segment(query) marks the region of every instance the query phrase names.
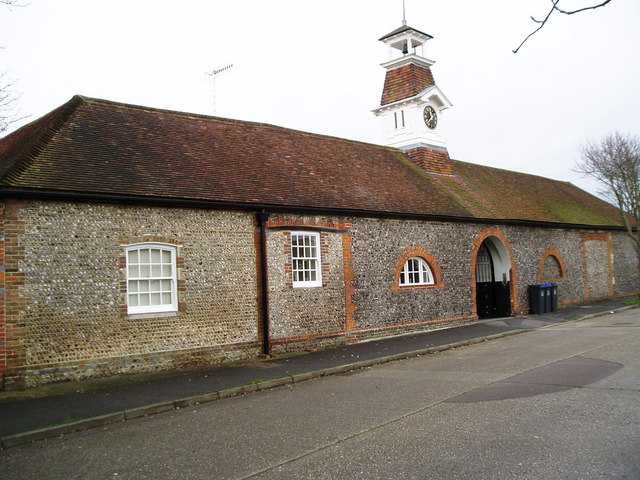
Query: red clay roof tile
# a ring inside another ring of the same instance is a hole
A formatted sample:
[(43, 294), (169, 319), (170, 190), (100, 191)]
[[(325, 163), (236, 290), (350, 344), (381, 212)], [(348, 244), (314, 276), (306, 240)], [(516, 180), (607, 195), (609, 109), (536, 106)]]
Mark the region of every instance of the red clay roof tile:
[(0, 190), (25, 189), (60, 192), (197, 200), (236, 204), (333, 209), (387, 213), (523, 220), (598, 225), (620, 225), (617, 209), (568, 183), (451, 160), (454, 176), (427, 174), (397, 149), (297, 131), (271, 125), (148, 108), (77, 96), (58, 109), (0, 140)]

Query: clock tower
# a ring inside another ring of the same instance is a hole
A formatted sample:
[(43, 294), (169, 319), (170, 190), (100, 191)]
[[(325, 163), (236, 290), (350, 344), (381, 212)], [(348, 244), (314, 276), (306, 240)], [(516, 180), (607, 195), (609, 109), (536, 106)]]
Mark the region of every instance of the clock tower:
[(436, 84), (430, 68), (435, 62), (423, 56), (424, 45), (432, 36), (406, 25), (403, 19), (403, 26), (378, 39), (389, 47), (389, 59), (381, 65), (386, 69), (386, 74), (380, 107), (372, 111), (375, 115), (381, 117), (384, 125), (387, 145), (401, 149), (419, 166), (428, 172), (449, 175), (453, 173), (445, 141), (440, 132), (442, 112), (453, 105)]

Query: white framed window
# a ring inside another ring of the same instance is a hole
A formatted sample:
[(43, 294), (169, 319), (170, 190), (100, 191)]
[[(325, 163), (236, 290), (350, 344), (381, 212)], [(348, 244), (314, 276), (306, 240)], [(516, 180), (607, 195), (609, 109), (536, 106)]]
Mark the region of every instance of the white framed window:
[(178, 311), (176, 268), (176, 247), (168, 244), (148, 243), (141, 243), (126, 247), (127, 309), (129, 314)]
[(433, 274), (429, 266), (425, 260), (419, 257), (412, 257), (404, 265), (400, 275), (400, 279), (399, 286), (428, 285), (432, 285), (435, 283)]
[(320, 238), (319, 233), (309, 232), (291, 232), (292, 279), (293, 287), (315, 287), (322, 286), (321, 265)]

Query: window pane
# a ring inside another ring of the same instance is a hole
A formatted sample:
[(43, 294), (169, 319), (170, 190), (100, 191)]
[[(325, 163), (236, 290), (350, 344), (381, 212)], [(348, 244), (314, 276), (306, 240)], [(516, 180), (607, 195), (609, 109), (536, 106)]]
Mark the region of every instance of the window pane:
[(400, 285), (432, 285), (434, 282), (432, 273), (426, 261), (419, 257), (415, 257), (407, 260), (400, 274)]
[(149, 243), (141, 246), (133, 246), (125, 252), (127, 263), (126, 267), (127, 281), (127, 303), (131, 313), (151, 313), (172, 310), (176, 303), (176, 285), (174, 280), (176, 256), (173, 248)]
[(320, 264), (319, 259), (320, 253), (317, 247), (318, 241), (318, 234), (291, 234), (291, 243), (292, 277), (294, 282), (312, 282), (318, 287), (321, 279), (321, 273), (318, 268)]

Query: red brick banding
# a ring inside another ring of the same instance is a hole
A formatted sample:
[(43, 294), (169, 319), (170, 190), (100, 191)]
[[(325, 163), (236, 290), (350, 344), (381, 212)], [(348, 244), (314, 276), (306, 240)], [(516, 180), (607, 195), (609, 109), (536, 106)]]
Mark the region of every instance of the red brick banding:
[(585, 291), (585, 299), (589, 299), (592, 300), (600, 298), (606, 298), (606, 296), (601, 296), (591, 297), (588, 274), (588, 267), (586, 241), (602, 241), (607, 243), (608, 270), (609, 282), (609, 296), (615, 296), (615, 289), (613, 267), (613, 246), (611, 236), (609, 233), (585, 233), (581, 235), (581, 249)]

